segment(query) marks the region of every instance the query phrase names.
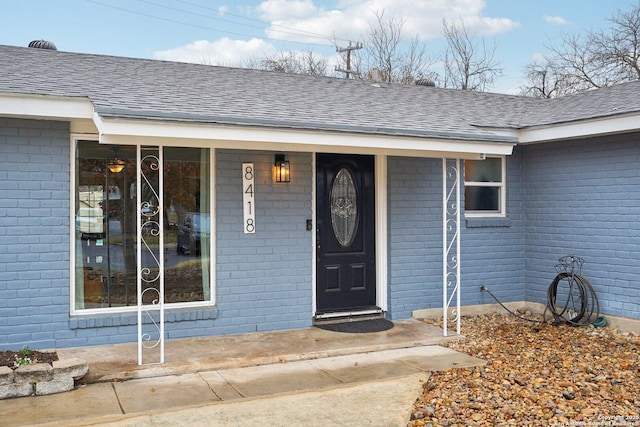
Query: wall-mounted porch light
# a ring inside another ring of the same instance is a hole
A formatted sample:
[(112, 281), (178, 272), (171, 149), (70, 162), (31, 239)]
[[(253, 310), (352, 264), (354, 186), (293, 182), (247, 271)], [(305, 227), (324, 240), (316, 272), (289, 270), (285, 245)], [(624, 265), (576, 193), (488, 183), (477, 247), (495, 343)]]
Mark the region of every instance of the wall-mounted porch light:
[(275, 154), (275, 181), (279, 183), (290, 183), (290, 162), (287, 160), (285, 160), (285, 156), (281, 154)]

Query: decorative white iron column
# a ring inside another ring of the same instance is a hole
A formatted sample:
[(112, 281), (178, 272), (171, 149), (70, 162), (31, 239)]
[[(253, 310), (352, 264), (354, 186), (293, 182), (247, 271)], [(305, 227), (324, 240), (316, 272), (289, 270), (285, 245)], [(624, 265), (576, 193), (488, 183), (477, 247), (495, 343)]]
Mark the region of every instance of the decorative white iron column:
[[(460, 159), (449, 159), (443, 158), (442, 162), (443, 182), (443, 306), (443, 336), (449, 336), (449, 320), (456, 321), (456, 334), (460, 335), (460, 209)], [(454, 307), (451, 307), (454, 297), (456, 298)]]
[[(163, 202), (163, 195), (162, 150), (156, 147), (137, 147), (137, 182), (136, 187), (137, 213), (137, 299), (138, 333), (138, 364), (164, 363), (164, 263)], [(143, 349), (153, 349), (158, 348), (159, 354), (153, 362), (143, 363)]]

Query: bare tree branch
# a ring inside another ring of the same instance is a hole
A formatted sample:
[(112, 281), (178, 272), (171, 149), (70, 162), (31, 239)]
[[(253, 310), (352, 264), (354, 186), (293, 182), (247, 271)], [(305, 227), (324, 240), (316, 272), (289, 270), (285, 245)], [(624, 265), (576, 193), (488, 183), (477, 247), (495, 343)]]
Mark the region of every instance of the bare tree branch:
[(451, 87), (465, 90), (484, 91), (493, 85), (497, 77), (501, 76), (503, 70), (498, 61), (494, 58), (496, 47), (495, 43), (488, 47), (484, 39), (478, 44), (468, 32), (463, 21), (456, 23), (443, 19), (443, 33), (447, 43), (447, 48), (444, 55), (444, 66), (445, 70), (444, 79), (445, 87)]
[(542, 98), (552, 98), (566, 94), (566, 76), (562, 74), (560, 70), (556, 67), (554, 62), (545, 56), (538, 60), (535, 60), (525, 67), (526, 77), (529, 85), (520, 86), (520, 95)]
[(420, 42), (417, 35), (404, 47), (402, 43), (402, 33), (404, 25), (404, 20), (393, 17), (386, 19), (383, 11), (375, 13), (375, 21), (370, 24), (369, 32), (366, 37), (365, 48), (366, 57), (362, 58), (363, 68), (366, 72), (362, 73), (363, 77), (370, 80), (408, 84), (413, 84), (416, 80), (435, 77), (435, 73), (428, 71), (435, 61), (427, 57), (426, 46)]
[(369, 74), (376, 79), (388, 82), (392, 82), (395, 65), (400, 61), (398, 49), (404, 22), (393, 17), (386, 21), (384, 19), (384, 11), (380, 12), (375, 12), (376, 21), (370, 23), (366, 46), (365, 47), (368, 57), (368, 64)]
[[(544, 75), (546, 80), (542, 88), (542, 68), (534, 61), (525, 68), (527, 82), (521, 89), (523, 93), (534, 96), (554, 97), (622, 83), (640, 78), (640, 2), (628, 12), (619, 11), (616, 15), (607, 20), (612, 24), (608, 30), (590, 31), (583, 34), (563, 35), (559, 44), (548, 47), (549, 52), (545, 57), (546, 63), (544, 69), (551, 72)], [(551, 86), (556, 87), (553, 91), (548, 90)]]
[(328, 65), (326, 59), (312, 51), (301, 52), (295, 51), (280, 51), (261, 60), (254, 58), (243, 61), (243, 67), (248, 68), (287, 73), (314, 75), (327, 75), (327, 71)]

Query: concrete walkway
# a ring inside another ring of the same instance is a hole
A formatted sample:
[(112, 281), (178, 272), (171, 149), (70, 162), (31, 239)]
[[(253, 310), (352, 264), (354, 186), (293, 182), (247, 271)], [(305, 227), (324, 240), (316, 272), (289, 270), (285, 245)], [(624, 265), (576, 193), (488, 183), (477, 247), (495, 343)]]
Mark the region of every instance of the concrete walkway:
[(399, 322), (390, 331), (368, 334), (346, 334), (311, 328), (303, 330), (167, 341), (164, 365), (136, 365), (136, 346), (130, 344), (63, 350), (58, 351), (60, 357), (80, 357), (90, 362), (90, 373), (75, 390), (55, 395), (20, 398), (0, 401), (0, 426), (45, 425), (67, 426), (90, 425), (142, 426), (153, 425), (252, 426), (256, 425), (275, 426), (403, 426), (408, 421), (411, 407), (430, 371), (483, 364), (480, 360), (437, 345), (443, 340), (440, 330), (415, 320)]

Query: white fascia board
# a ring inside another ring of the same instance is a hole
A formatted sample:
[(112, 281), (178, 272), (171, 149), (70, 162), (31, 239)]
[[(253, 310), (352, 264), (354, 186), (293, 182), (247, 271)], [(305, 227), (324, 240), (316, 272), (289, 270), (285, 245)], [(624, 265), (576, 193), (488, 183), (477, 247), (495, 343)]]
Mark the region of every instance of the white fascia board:
[(482, 155), (510, 155), (515, 143), (483, 141), (457, 140), (452, 139), (368, 134), (362, 133), (319, 130), (299, 130), (250, 126), (208, 125), (189, 123), (150, 122), (105, 118), (95, 114), (94, 119), (100, 135), (100, 142), (108, 144), (137, 144), (180, 145), (185, 143), (220, 148), (321, 152), (378, 154), (425, 157), (439, 157), (478, 158)]
[(523, 129), (519, 132), (519, 144), (530, 144), (587, 137), (628, 132), (632, 132), (640, 130), (640, 116), (636, 114), (630, 115), (612, 117), (601, 119), (595, 119), (577, 122), (564, 123)]
[(94, 110), (93, 105), (88, 98), (74, 97), (65, 97), (37, 95), (6, 93), (0, 93), (0, 116), (9, 117), (32, 119), (68, 120), (87, 119), (92, 119)]

